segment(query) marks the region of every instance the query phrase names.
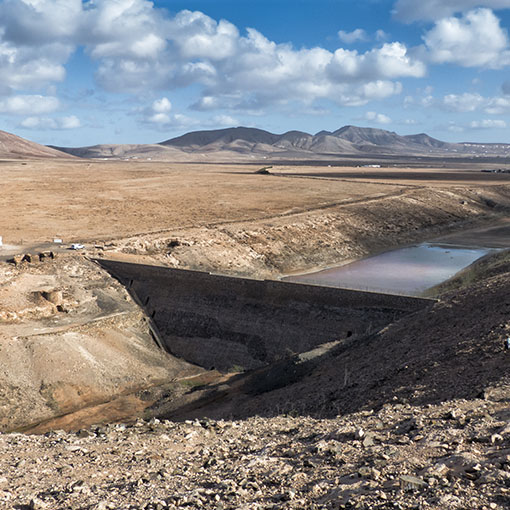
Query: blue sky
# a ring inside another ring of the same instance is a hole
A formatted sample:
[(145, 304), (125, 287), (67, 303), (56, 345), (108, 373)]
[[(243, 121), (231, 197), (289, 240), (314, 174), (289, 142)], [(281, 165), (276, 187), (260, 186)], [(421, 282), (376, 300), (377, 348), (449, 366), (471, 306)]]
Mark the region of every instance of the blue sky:
[(0, 128), (40, 143), (75, 147), (100, 143), (147, 143), (161, 141), (189, 131), (245, 125), (280, 133), (293, 129), (314, 133), (323, 129), (334, 130), (346, 124), (384, 128), (403, 134), (425, 132), (437, 138), (450, 141), (510, 142), (510, 37), (510, 0), (236, 0), (160, 0), (0, 0)]

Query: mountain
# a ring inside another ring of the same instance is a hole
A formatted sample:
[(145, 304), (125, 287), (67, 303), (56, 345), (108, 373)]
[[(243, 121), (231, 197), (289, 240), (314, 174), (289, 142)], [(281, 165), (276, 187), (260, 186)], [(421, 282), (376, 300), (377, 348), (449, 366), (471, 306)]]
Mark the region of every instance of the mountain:
[(359, 127), (348, 125), (333, 132), (321, 131), (315, 135), (299, 131), (292, 131), (279, 135), (262, 130), (253, 128), (240, 127), (217, 130), (192, 132), (160, 143), (167, 147), (176, 147), (186, 152), (207, 151), (228, 151), (258, 153), (266, 152), (274, 155), (279, 152), (286, 153), (300, 153), (304, 156), (308, 153), (318, 155), (322, 154), (357, 155), (366, 153), (391, 154), (421, 154), (454, 150), (458, 151), (458, 144), (452, 144), (436, 140), (424, 134), (401, 136), (394, 132), (373, 128)]
[(208, 146), (212, 144), (219, 144), (223, 145), (232, 143), (238, 140), (242, 140), (254, 144), (263, 143), (261, 144), (271, 145), (277, 142), (280, 137), (263, 130), (253, 128), (239, 127), (231, 128), (216, 130), (191, 132), (176, 138), (171, 139), (160, 143), (160, 145), (179, 147), (201, 147)]
[(389, 147), (398, 142), (401, 137), (394, 132), (373, 128), (363, 128), (349, 125), (341, 128), (333, 132), (332, 136), (346, 140), (356, 145), (361, 145), (368, 144), (388, 146)]
[[(72, 148), (66, 147), (51, 147), (67, 154), (73, 155), (81, 158), (98, 159), (140, 159), (173, 160), (179, 161), (183, 159), (190, 159), (181, 151), (172, 147), (167, 147), (157, 144), (101, 144), (93, 146), (77, 147)], [(184, 158), (179, 157), (183, 154)]]
[(403, 137), (413, 143), (421, 145), (427, 147), (443, 149), (451, 147), (454, 144), (452, 144), (435, 139), (424, 133), (413, 135), (407, 135)]
[(11, 159), (51, 158), (71, 158), (72, 156), (61, 151), (32, 142), (15, 135), (0, 130), (0, 158)]
[(267, 159), (274, 160), (327, 160), (338, 157), (387, 155), (392, 156), (463, 156), (472, 157), (476, 155), (507, 156), (510, 151), (510, 145), (502, 144), (493, 144), (492, 149), (486, 144), (448, 143), (433, 138), (424, 133), (413, 135), (401, 135), (387, 130), (349, 125), (332, 132), (328, 131), (321, 131), (314, 135), (305, 132), (293, 130), (282, 134), (275, 134), (261, 129), (242, 127), (190, 132), (178, 137), (155, 144), (141, 145), (100, 145), (82, 148), (57, 148), (67, 153), (87, 158), (122, 159), (146, 159), (173, 161), (258, 161)]

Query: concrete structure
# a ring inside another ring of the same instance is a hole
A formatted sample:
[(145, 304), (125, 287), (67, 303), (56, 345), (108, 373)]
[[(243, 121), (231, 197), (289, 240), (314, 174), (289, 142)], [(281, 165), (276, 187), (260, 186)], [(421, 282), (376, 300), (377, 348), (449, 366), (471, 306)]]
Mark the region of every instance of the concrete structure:
[(276, 281), (253, 280), (154, 266), (132, 264), (107, 260), (97, 260), (101, 265), (124, 284), (143, 306), (158, 328), (164, 346), (170, 353), (205, 367), (226, 370), (234, 368), (257, 368), (294, 354), (307, 351), (323, 343), (365, 334), (378, 329), (409, 313), (430, 305), (433, 301), (426, 299), (341, 289)]

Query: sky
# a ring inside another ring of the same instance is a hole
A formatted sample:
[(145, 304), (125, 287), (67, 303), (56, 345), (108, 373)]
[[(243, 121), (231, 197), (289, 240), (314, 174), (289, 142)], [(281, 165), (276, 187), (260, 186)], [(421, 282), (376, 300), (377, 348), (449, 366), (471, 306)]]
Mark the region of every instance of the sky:
[(0, 0), (0, 129), (43, 144), (77, 147), (102, 143), (156, 143), (191, 131), (239, 126), (255, 127), (276, 133), (297, 130), (313, 133), (353, 125), (382, 128), (402, 134), (426, 133), (444, 141), (510, 142), (510, 0), (156, 0)]

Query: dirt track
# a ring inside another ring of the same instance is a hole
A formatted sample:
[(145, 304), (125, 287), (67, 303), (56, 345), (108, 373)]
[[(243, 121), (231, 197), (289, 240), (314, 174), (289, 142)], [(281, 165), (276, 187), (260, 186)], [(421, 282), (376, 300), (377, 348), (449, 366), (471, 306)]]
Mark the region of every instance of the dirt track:
[(437, 187), (451, 189), (510, 184), (510, 174), (483, 174), (478, 171), (434, 170), (407, 170), (372, 172), (367, 183), (366, 169), (336, 168), (325, 174), (324, 168), (304, 167), (276, 167), (270, 171), (280, 174), (295, 173), (316, 176), (330, 175), (331, 179), (279, 177), (253, 174), (260, 167), (245, 165), (212, 165), (139, 162), (69, 162), (47, 161), (5, 162), (0, 166), (3, 199), (0, 232), (7, 244), (26, 244), (48, 241), (59, 235), (66, 240), (108, 240), (153, 232), (181, 230), (200, 226), (243, 221), (253, 221), (308, 211), (317, 211), (350, 202), (369, 200), (406, 193), (413, 189)]

